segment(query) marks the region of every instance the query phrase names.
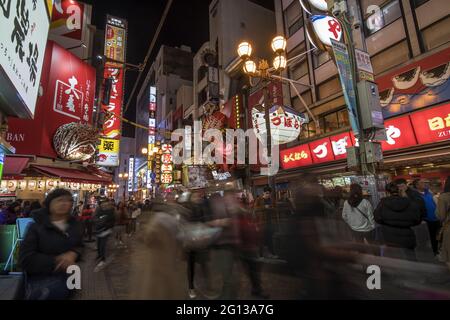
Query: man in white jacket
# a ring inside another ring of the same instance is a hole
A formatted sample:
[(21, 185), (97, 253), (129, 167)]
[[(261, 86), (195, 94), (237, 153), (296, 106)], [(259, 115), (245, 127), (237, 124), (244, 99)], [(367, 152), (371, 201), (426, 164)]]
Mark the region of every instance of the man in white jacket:
[(375, 240), (375, 224), (372, 205), (369, 201), (363, 198), (362, 187), (358, 184), (352, 184), (350, 188), (350, 194), (349, 199), (345, 201), (342, 215), (345, 222), (349, 225), (353, 232), (353, 236), (356, 241), (370, 243)]

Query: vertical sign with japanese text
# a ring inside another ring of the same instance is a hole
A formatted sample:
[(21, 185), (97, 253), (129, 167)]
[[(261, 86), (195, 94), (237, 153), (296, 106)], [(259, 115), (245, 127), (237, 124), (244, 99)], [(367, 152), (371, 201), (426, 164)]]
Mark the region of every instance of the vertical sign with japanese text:
[(39, 0), (0, 0), (0, 83), (2, 87), (2, 94), (6, 104), (23, 117), (33, 117), (35, 112), (40, 80), (43, 66), (44, 57), (50, 22), (50, 14), (47, 6), (49, 1)]

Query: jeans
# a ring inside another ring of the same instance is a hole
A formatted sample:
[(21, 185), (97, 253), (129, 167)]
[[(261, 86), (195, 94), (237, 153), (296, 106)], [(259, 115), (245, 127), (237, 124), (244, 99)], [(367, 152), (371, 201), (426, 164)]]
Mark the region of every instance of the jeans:
[(103, 237), (97, 237), (97, 244), (98, 256), (98, 260), (103, 261), (103, 263), (106, 259), (106, 251), (107, 243), (109, 236), (105, 236)]
[(25, 300), (65, 300), (69, 298), (71, 293), (67, 286), (67, 276), (64, 274), (60, 275), (55, 275), (32, 277), (27, 276), (25, 282), (26, 286), (25, 291)]
[(253, 252), (243, 251), (241, 253), (241, 262), (250, 280), (252, 289), (252, 294), (258, 295), (262, 293), (261, 279), (260, 274), (260, 268), (259, 264), (255, 260), (258, 256)]

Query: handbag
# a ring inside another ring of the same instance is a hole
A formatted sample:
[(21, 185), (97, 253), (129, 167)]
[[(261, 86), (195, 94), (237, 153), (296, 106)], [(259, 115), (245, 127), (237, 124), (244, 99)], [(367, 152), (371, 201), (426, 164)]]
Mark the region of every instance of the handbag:
[(197, 223), (179, 222), (179, 229), (178, 238), (181, 242), (183, 247), (187, 250), (199, 250), (204, 249), (210, 246), (217, 240), (220, 235), (222, 230), (221, 228), (211, 227), (203, 223)]

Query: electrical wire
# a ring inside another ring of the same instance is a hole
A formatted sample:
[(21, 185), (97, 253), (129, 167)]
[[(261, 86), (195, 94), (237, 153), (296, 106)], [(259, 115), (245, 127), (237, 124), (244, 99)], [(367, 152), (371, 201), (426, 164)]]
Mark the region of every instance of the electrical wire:
[(173, 2), (173, 0), (168, 0), (162, 16), (161, 17), (159, 24), (151, 43), (146, 56), (144, 60), (143, 66), (139, 73), (137, 80), (136, 80), (131, 93), (129, 97), (126, 105), (123, 112), (124, 113), (127, 111), (135, 94), (139, 84), (141, 80), (142, 75), (145, 70), (147, 66), (148, 60), (149, 60), (152, 53), (155, 45), (160, 33), (168, 14), (170, 9)]

